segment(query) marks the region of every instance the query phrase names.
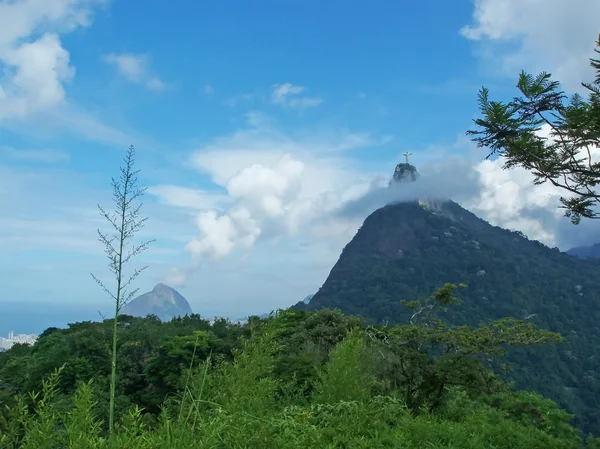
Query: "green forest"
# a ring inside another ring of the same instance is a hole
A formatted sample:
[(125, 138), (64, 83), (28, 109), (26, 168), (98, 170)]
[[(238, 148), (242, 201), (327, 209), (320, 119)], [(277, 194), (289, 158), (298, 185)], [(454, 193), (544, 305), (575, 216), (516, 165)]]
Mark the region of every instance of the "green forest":
[(139, 318), (120, 315), (117, 354), (116, 425), (111, 439), (106, 430), (113, 321), (72, 323), (67, 329), (47, 329), (33, 347), (18, 344), (0, 355), (1, 402), (5, 405), (0, 421), (0, 445), (4, 448), (242, 448), (392, 448), (600, 448), (600, 439), (584, 436), (570, 424), (572, 416), (538, 394), (515, 390), (482, 364), (482, 359), (501, 357), (511, 347), (556, 345), (563, 337), (518, 320), (504, 319), (476, 327), (463, 326), (447, 327), (439, 317), (445, 308), (462, 307), (454, 293), (457, 286), (448, 283), (426, 300), (406, 302), (406, 308), (428, 307), (418, 323), (389, 326), (370, 326), (358, 317), (346, 316), (337, 311), (280, 311), (263, 320), (252, 316), (247, 324), (235, 324), (221, 319), (212, 323), (195, 314), (163, 323), (155, 317)]
[(295, 309), (315, 310), (324, 307), (363, 317), (369, 323), (401, 324), (410, 321), (412, 314), (399, 299), (427, 297), (436, 287), (449, 282), (462, 282), (469, 287), (459, 291), (463, 304), (448, 311), (444, 316), (446, 323), (454, 325), (468, 324), (472, 326), (507, 317), (516, 317), (566, 337), (566, 343), (542, 348), (521, 348), (511, 352), (501, 361), (487, 361), (488, 366), (496, 368), (505, 361), (519, 368), (502, 374), (507, 381), (515, 381), (518, 388), (539, 392), (575, 415), (574, 424), (587, 432), (600, 433), (600, 385), (595, 378), (600, 369), (600, 327), (600, 310), (597, 306), (600, 296), (596, 282), (600, 266), (597, 260), (581, 260), (545, 246), (518, 233), (491, 226), (454, 202), (437, 204), (434, 213), (416, 203), (404, 203), (386, 206), (369, 216), (355, 237), (345, 248), (322, 287), (307, 305), (299, 303)]

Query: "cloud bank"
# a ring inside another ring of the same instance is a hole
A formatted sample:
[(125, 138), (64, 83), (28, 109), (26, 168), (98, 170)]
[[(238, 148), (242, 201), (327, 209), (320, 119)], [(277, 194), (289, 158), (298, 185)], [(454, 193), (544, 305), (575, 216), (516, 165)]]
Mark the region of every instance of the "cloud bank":
[(70, 32), (78, 28), (90, 26), (93, 9), (108, 2), (106, 0), (22, 0), (0, 3), (0, 64), (4, 69), (4, 77), (0, 79), (0, 121), (7, 118), (21, 118), (37, 112), (47, 110), (63, 103), (65, 99), (64, 84), (70, 81), (75, 73), (75, 68), (71, 66), (69, 53), (62, 45), (59, 34)]
[(109, 53), (103, 58), (106, 63), (115, 66), (120, 74), (131, 82), (144, 85), (148, 89), (156, 91), (161, 91), (166, 88), (166, 84), (158, 77), (151, 72), (149, 68), (149, 59), (148, 55), (143, 55), (127, 53), (118, 54), (114, 53)]
[(191, 157), (191, 165), (202, 174), (209, 174), (215, 189), (192, 193), (184, 188), (174, 187), (149, 189), (164, 203), (196, 211), (194, 221), (197, 234), (184, 245), (192, 261), (189, 267), (171, 269), (168, 280), (178, 285), (206, 261), (215, 261), (230, 257), (244, 259), (259, 245), (280, 241), (292, 245), (315, 245), (314, 259), (338, 254), (370, 213), (387, 204), (424, 198), (452, 199), (494, 225), (522, 231), (530, 238), (563, 249), (600, 240), (600, 234), (592, 224), (585, 223), (576, 228), (559, 208), (559, 200), (566, 192), (549, 184), (535, 185), (531, 174), (523, 169), (503, 170), (504, 159), (484, 160), (482, 151), (474, 151), (470, 143), (457, 143), (463, 147), (461, 152), (418, 163), (419, 151), (413, 150), (421, 176), (417, 182), (388, 186), (396, 161), (385, 164), (380, 170), (369, 173), (360, 168), (360, 162), (346, 156), (345, 150), (371, 150), (370, 146), (380, 144), (386, 140), (342, 133), (334, 138), (326, 136), (307, 138), (308, 133), (292, 136), (279, 130), (263, 117), (249, 116), (249, 127), (218, 139), (194, 152)]
[(476, 0), (473, 15), (473, 23), (462, 28), (460, 33), (468, 39), (478, 42), (480, 54), (489, 68), (514, 77), (524, 68), (535, 73), (542, 71), (551, 71), (555, 79), (560, 80), (566, 91), (576, 91), (581, 89), (581, 81), (590, 81), (589, 58), (593, 56), (594, 43), (597, 39), (599, 31), (597, 18), (600, 17), (600, 3), (596, 0), (579, 0), (575, 3), (562, 0), (546, 0), (542, 2), (535, 0)]

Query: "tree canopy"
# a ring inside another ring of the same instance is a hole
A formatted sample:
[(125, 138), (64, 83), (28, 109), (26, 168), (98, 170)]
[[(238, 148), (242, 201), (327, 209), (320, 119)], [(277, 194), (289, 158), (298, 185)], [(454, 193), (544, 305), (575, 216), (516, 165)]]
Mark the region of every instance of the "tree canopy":
[[(534, 175), (536, 184), (549, 183), (566, 191), (567, 195), (560, 199), (567, 216), (576, 224), (583, 218), (600, 219), (600, 212), (596, 207), (600, 201), (598, 186), (600, 182), (600, 162), (598, 157), (600, 150), (600, 59), (590, 58), (590, 64), (597, 74), (592, 82), (581, 82), (587, 94), (587, 100), (579, 93), (568, 98), (560, 88), (559, 82), (551, 79), (551, 74), (543, 72), (536, 76), (523, 71), (520, 75), (517, 86), (521, 95), (507, 102), (489, 100), (489, 89), (483, 87), (479, 92), (478, 102), (482, 117), (474, 120), (478, 129), (466, 131), (478, 145), (489, 149), (488, 158), (493, 155), (502, 156), (505, 160), (504, 168), (522, 167)], [(595, 51), (600, 55), (600, 36)]]
[[(13, 449), (36, 447), (127, 448), (263, 447), (284, 448), (327, 447), (379, 448), (392, 447), (553, 448), (576, 449), (585, 444), (577, 429), (570, 424), (572, 416), (538, 394), (514, 390), (487, 367), (484, 359), (501, 357), (510, 346), (552, 344), (564, 340), (560, 336), (519, 320), (501, 320), (476, 327), (446, 325), (439, 314), (449, 307), (462, 307), (453, 294), (457, 286), (448, 283), (426, 300), (404, 302), (412, 314), (425, 310), (411, 323), (388, 326), (366, 324), (362, 319), (326, 309), (316, 312), (285, 310), (266, 318), (253, 317), (244, 325), (221, 320), (213, 324), (196, 315), (163, 323), (155, 318), (121, 317), (132, 325), (121, 333), (118, 349), (117, 413), (112, 441), (108, 439), (107, 425), (110, 373), (111, 320), (99, 323), (83, 322), (44, 334), (33, 347), (16, 345), (0, 357), (0, 400), (5, 406), (0, 417), (0, 447)], [(599, 441), (589, 436), (584, 447), (596, 448)]]

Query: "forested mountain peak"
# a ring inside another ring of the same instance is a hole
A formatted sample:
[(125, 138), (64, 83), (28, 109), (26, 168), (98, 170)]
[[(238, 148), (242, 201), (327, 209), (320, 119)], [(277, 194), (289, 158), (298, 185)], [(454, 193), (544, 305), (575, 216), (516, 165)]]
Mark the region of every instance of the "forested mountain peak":
[(520, 365), (519, 370), (512, 375), (519, 387), (536, 390), (553, 399), (591, 424), (600, 420), (596, 405), (600, 399), (600, 387), (589, 380), (594, 372), (599, 372), (600, 311), (596, 305), (600, 300), (600, 287), (597, 282), (600, 266), (570, 256), (528, 238), (522, 234), (493, 226), (452, 201), (413, 201), (388, 205), (375, 211), (367, 218), (354, 238), (347, 244), (323, 285), (308, 304), (298, 303), (295, 308), (313, 310), (324, 308), (338, 309), (350, 315), (359, 315), (373, 323), (403, 323), (409, 320), (410, 312), (400, 301), (425, 298), (444, 283), (463, 283), (468, 286), (461, 294), (463, 304), (444, 315), (449, 323), (475, 325), (504, 317), (530, 320), (539, 326), (559, 333), (568, 338), (570, 346), (514, 352), (510, 357)]

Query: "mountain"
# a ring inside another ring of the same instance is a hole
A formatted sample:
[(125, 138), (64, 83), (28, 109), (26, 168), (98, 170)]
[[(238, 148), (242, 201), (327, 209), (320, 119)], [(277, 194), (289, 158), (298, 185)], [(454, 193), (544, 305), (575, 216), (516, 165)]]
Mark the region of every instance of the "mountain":
[[(270, 312), (268, 312), (254, 315), (254, 316), (258, 316), (259, 318), (264, 319), (268, 318), (274, 311)], [(310, 294), (305, 297), (302, 301), (303, 304), (309, 304), (311, 300), (314, 295)], [(246, 317), (236, 319), (235, 322), (242, 322), (244, 323), (248, 321), (249, 317), (250, 316), (246, 316)]]
[(464, 303), (450, 308), (443, 316), (449, 323), (475, 325), (504, 317), (512, 317), (529, 320), (540, 327), (558, 332), (569, 340), (569, 345), (562, 345), (513, 350), (507, 359), (514, 368), (510, 375), (519, 388), (533, 389), (555, 400), (563, 407), (577, 414), (577, 425), (600, 434), (600, 383), (597, 376), (600, 368), (600, 261), (581, 260), (526, 238), (522, 233), (510, 231), (491, 225), (452, 201), (440, 202), (423, 200), (389, 205), (375, 211), (367, 218), (353, 239), (347, 244), (323, 285), (307, 305), (299, 301), (293, 308), (312, 310), (324, 308), (339, 309), (347, 314), (360, 315), (370, 322), (395, 324), (409, 321), (409, 311), (400, 301), (426, 298), (446, 283), (465, 283), (468, 287), (458, 292)]
[(586, 246), (576, 247), (571, 249), (567, 251), (567, 254), (572, 255), (578, 257), (582, 259), (593, 258), (600, 258), (600, 243), (597, 243), (590, 246)]
[(400, 163), (397, 164), (393, 175), (391, 181), (390, 179), (390, 184), (400, 182), (410, 182), (418, 180), (419, 175), (418, 170), (417, 172), (416, 167), (408, 163)]
[(142, 317), (152, 314), (158, 316), (163, 321), (170, 321), (173, 317), (189, 315), (193, 313), (187, 300), (181, 294), (171, 287), (159, 282), (152, 290), (137, 297), (123, 307), (120, 314)]

